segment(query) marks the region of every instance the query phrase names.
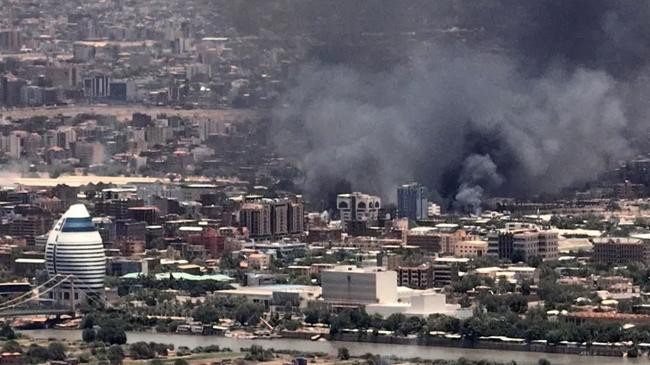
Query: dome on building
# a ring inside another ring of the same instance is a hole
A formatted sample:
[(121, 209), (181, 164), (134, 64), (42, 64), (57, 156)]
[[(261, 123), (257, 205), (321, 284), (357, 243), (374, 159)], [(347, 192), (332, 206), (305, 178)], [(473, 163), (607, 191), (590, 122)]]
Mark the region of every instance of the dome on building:
[[(57, 222), (49, 234), (46, 246), (46, 254), (47, 270), (50, 277), (57, 275), (74, 275), (75, 299), (81, 299), (79, 292), (84, 293), (94, 292), (101, 295), (103, 293), (106, 268), (106, 260), (102, 240), (84, 204), (76, 204), (71, 206)], [(63, 285), (64, 290), (57, 294), (57, 299), (70, 299), (70, 285)]]

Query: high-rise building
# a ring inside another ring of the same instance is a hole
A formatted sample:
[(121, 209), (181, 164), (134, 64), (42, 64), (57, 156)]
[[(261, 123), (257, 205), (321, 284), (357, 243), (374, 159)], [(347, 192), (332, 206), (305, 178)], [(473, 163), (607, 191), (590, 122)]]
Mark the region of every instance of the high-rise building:
[(290, 199), (288, 206), (288, 230), (290, 234), (302, 234), (304, 231), (304, 205), (302, 200), (302, 196), (298, 195)]
[(239, 216), (240, 226), (247, 229), (250, 237), (260, 237), (271, 236), (271, 209), (270, 205), (261, 203), (246, 203), (241, 206)]
[(167, 126), (161, 124), (157, 124), (152, 126), (148, 126), (145, 130), (145, 140), (150, 147), (157, 145), (165, 145), (169, 139), (173, 138), (173, 133), (172, 129)]
[(379, 197), (356, 192), (346, 194), (339, 194), (337, 197), (337, 206), (343, 226), (350, 235), (364, 235), (368, 227), (369, 223), (378, 221), (379, 211), (381, 207), (381, 201)]
[(56, 144), (60, 147), (65, 149), (69, 149), (71, 147), (71, 143), (75, 142), (77, 139), (77, 135), (75, 129), (70, 127), (63, 127), (59, 129), (58, 128), (56, 137), (57, 141)]
[(273, 235), (279, 235), (279, 236), (288, 234), (288, 209), (289, 201), (284, 199), (275, 199), (270, 202), (271, 208), (271, 229)]
[(240, 227), (247, 228), (248, 234), (252, 237), (257, 237), (270, 236), (279, 237), (289, 235), (301, 234), (304, 230), (303, 213), (303, 205), (301, 196), (296, 196), (292, 198), (280, 198), (270, 199), (255, 195), (249, 195), (240, 209), (239, 216)]
[(74, 156), (80, 160), (80, 163), (86, 166), (96, 164), (102, 164), (105, 159), (105, 152), (103, 144), (96, 142), (87, 142), (77, 141), (72, 144)]
[(15, 76), (9, 73), (0, 77), (0, 89), (2, 92), (0, 99), (0, 104), (11, 106), (20, 105), (21, 88), (26, 85), (26, 81)]
[(46, 264), (48, 273), (51, 278), (57, 275), (65, 277), (70, 276), (71, 283), (66, 283), (51, 292), (51, 299), (66, 301), (73, 300), (77, 302), (87, 302), (87, 295), (98, 296), (103, 296), (106, 270), (106, 260), (102, 240), (84, 204), (76, 204), (71, 206), (58, 221), (49, 234), (46, 246)]
[(95, 212), (104, 215), (113, 217), (117, 219), (128, 219), (130, 215), (129, 209), (135, 207), (143, 207), (144, 203), (142, 199), (134, 196), (130, 196), (132, 197), (125, 198), (105, 200), (101, 201), (97, 201), (95, 205)]
[(11, 132), (8, 136), (0, 136), (0, 150), (5, 153), (9, 157), (16, 159), (20, 159), (22, 150), (21, 138), (19, 134), (15, 132)]
[(23, 38), (22, 40), (22, 35), (21, 31), (14, 29), (0, 29), (0, 50), (13, 51), (17, 51), (21, 49)]
[(427, 199), (428, 192), (427, 188), (417, 183), (411, 183), (400, 186), (397, 190), (398, 212), (399, 218), (407, 218), (410, 220), (419, 220), (428, 218), (428, 197)]
[(340, 214), (341, 220), (345, 222), (354, 221), (373, 221), (378, 219), (378, 212), (381, 206), (381, 201), (379, 197), (356, 192), (348, 194), (339, 194), (337, 197), (337, 205)]
[(11, 223), (9, 231), (10, 234), (15, 237), (22, 237), (26, 239), (28, 245), (35, 245), (35, 238), (40, 235), (45, 234), (52, 223), (52, 219), (50, 217), (42, 215), (26, 215), (16, 217)]
[(91, 98), (95, 98), (108, 97), (110, 94), (110, 85), (111, 79), (110, 75), (98, 72), (93, 72), (87, 77), (83, 79), (83, 84), (84, 96)]
[(559, 255), (559, 249), (558, 245), (559, 241), (558, 234), (554, 232), (548, 231), (540, 231), (538, 234), (538, 254), (540, 258), (545, 259), (556, 259)]
[(623, 183), (615, 184), (614, 187), (614, 191), (617, 199), (636, 199), (644, 195), (645, 190), (645, 186), (642, 184), (631, 183), (629, 180), (625, 180)]

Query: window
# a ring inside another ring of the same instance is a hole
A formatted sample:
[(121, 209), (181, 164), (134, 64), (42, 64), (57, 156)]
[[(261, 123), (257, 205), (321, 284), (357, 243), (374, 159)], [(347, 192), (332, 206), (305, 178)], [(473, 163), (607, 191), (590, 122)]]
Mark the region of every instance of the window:
[(91, 218), (87, 217), (85, 218), (67, 218), (64, 222), (63, 226), (61, 230), (63, 232), (92, 232), (96, 230)]

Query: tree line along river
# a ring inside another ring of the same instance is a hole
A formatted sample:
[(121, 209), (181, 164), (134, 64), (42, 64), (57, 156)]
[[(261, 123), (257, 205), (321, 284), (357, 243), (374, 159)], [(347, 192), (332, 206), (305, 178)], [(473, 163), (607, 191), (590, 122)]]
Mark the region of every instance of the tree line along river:
[[(401, 358), (413, 358), (455, 360), (462, 357), (472, 360), (485, 360), (503, 362), (514, 361), (518, 364), (524, 364), (537, 365), (539, 359), (544, 358), (550, 361), (554, 365), (566, 364), (571, 365), (594, 365), (637, 364), (648, 363), (648, 359), (643, 357), (635, 358), (608, 357), (596, 356), (585, 356), (566, 354), (460, 348), (407, 345), (391, 345), (376, 343), (350, 342), (344, 341), (313, 341), (297, 339), (239, 339), (227, 337), (177, 334), (150, 332), (127, 332), (127, 342), (132, 343), (142, 341), (174, 344), (175, 347), (185, 346), (191, 348), (199, 346), (217, 345), (223, 348), (228, 347), (235, 351), (255, 345), (280, 350), (287, 350), (309, 352), (319, 352), (333, 354), (337, 353), (338, 348), (345, 347), (349, 349), (351, 355), (356, 356), (370, 353), (385, 356), (397, 355)], [(44, 329), (46, 330), (27, 330), (19, 332), (36, 339), (55, 339), (63, 341), (74, 341), (81, 340), (81, 330)]]

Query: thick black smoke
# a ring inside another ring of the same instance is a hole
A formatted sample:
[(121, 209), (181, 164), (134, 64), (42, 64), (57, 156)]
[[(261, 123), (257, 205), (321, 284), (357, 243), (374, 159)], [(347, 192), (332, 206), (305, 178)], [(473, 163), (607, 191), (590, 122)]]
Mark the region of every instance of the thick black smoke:
[[(567, 0), (524, 1), (504, 0), (510, 12), (504, 13), (503, 26), (497, 29), (497, 36), (508, 41), (508, 45), (514, 48), (519, 61), (529, 70), (536, 72), (543, 72), (551, 65), (560, 65), (567, 68), (583, 67), (604, 70), (616, 77), (626, 77), (633, 75), (644, 69), (650, 56), (650, 21), (650, 2), (643, 1), (607, 0)], [(486, 19), (479, 18), (472, 20), (481, 23)]]
[(354, 189), (378, 193), (393, 199), (396, 185), (412, 180), (420, 181), (443, 197), (454, 199), (458, 208), (475, 209), (486, 196), (550, 193), (592, 180), (608, 168), (634, 153), (628, 135), (646, 127), (636, 119), (647, 114), (647, 109), (634, 98), (640, 75), (644, 75), (650, 29), (646, 22), (648, 10), (645, 2), (558, 1), (526, 2), (504, 0), (499, 2), (503, 8), (478, 9), (480, 2), (461, 2), (452, 11), (460, 25), (481, 29), (483, 40), (477, 43), (443, 45), (437, 41), (418, 41), (410, 48), (405, 61), (397, 62), (383, 71), (361, 68), (354, 64), (313, 62), (305, 66), (275, 114), (276, 141), (281, 152), (296, 159), (305, 174), (304, 186), (309, 194), (322, 194), (322, 187), (343, 180), (349, 181)]

